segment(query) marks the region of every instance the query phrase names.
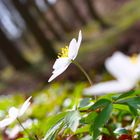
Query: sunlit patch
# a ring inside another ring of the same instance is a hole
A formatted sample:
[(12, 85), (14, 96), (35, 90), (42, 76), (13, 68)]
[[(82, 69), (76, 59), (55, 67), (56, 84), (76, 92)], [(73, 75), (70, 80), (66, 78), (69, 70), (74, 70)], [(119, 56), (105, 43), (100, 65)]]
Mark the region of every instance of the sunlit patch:
[(135, 64), (138, 63), (138, 55), (137, 54), (133, 54), (130, 58), (131, 63)]
[(58, 58), (68, 57), (68, 46), (65, 46), (65, 47), (61, 49), (61, 53), (58, 53)]

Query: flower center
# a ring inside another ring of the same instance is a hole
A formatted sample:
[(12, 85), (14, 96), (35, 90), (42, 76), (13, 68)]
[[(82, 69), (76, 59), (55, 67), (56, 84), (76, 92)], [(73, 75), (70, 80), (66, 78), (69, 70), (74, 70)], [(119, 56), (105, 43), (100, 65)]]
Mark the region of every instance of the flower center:
[(131, 56), (130, 59), (131, 63), (136, 64), (138, 61), (138, 56), (139, 55), (135, 54)]
[(61, 53), (58, 53), (58, 58), (68, 57), (68, 46), (65, 46), (65, 47), (61, 49)]

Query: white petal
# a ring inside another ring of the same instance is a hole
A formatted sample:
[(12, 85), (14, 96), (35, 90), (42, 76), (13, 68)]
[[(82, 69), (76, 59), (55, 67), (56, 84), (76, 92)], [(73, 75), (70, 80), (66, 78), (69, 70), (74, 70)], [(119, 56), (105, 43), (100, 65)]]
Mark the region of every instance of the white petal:
[(78, 51), (81, 44), (82, 38), (82, 33), (80, 29), (78, 37), (77, 45)]
[(66, 70), (70, 63), (66, 66), (64, 67), (63, 67), (60, 69), (53, 71), (53, 75), (49, 78), (48, 82), (50, 82), (54, 79), (61, 74)]
[(140, 54), (138, 54), (138, 60), (140, 63)]
[(68, 57), (73, 60), (74, 58), (75, 60), (75, 56), (76, 57), (78, 52), (76, 39), (72, 39), (69, 45)]
[(134, 75), (136, 72), (134, 66), (133, 68), (133, 64), (130, 63), (130, 58), (122, 53), (120, 52), (116, 52), (113, 56), (107, 59), (105, 63), (106, 69), (116, 78), (120, 80), (123, 79), (129, 79), (127, 80), (131, 79), (130, 80), (134, 78), (135, 80)]
[(58, 60), (57, 58), (53, 66), (53, 69), (57, 69), (63, 67), (64, 67), (68, 64), (66, 63), (69, 63), (69, 59), (67, 58), (59, 58)]
[(138, 56), (138, 63), (139, 75), (140, 77), (140, 53)]
[(81, 44), (82, 38), (82, 34), (80, 29), (78, 37), (78, 41), (75, 40), (75, 38), (71, 40), (70, 44), (69, 45), (69, 50), (68, 57), (73, 60), (75, 59), (78, 53), (79, 48)]
[(24, 103), (20, 109), (19, 112), (18, 117), (22, 116), (25, 112), (29, 106), (30, 104), (30, 99), (33, 97), (30, 96)]
[(7, 118), (1, 121), (0, 122), (0, 128), (3, 128), (11, 124), (15, 119), (11, 118)]
[(34, 121), (34, 120), (29, 119), (27, 120), (23, 123), (21, 124), (25, 127), (23, 128), (29, 128), (33, 125)]
[(6, 133), (10, 139), (14, 139), (20, 131), (24, 130), (20, 128), (22, 127), (18, 125), (15, 126), (15, 127), (11, 129), (7, 129), (6, 132)]
[(54, 69), (55, 68), (53, 72), (52, 71), (53, 75), (49, 78), (48, 82), (50, 82), (58, 76), (65, 71), (70, 64), (71, 62), (69, 58), (61, 58), (57, 59), (54, 65)]
[(14, 119), (17, 118), (18, 114), (18, 110), (19, 111), (17, 108), (13, 107), (11, 107), (8, 112), (9, 113), (9, 117)]
[(110, 82), (105, 82), (94, 85), (84, 90), (84, 94), (87, 95), (99, 95), (108, 93), (121, 92), (125, 92), (130, 90), (134, 87), (135, 83), (131, 83), (126, 81), (108, 81)]

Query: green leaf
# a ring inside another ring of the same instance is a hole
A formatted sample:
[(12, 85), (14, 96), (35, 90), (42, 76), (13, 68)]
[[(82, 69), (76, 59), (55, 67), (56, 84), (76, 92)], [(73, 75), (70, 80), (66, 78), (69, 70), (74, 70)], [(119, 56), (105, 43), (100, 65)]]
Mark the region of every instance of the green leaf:
[(77, 111), (71, 111), (63, 113), (62, 113), (54, 116), (46, 121), (49, 123), (47, 123), (48, 127), (47, 128), (47, 132), (43, 140), (55, 140), (56, 135), (59, 131), (61, 129), (64, 127), (64, 128), (66, 127), (71, 129), (71, 131), (75, 132), (79, 124), (79, 120), (81, 119), (80, 113)]
[(131, 95), (135, 92), (133, 91), (132, 91), (125, 93), (121, 94), (117, 94), (113, 96), (112, 95), (112, 99), (114, 99), (116, 101), (120, 99), (125, 98), (129, 96), (133, 96)]
[(137, 116), (138, 115), (137, 108), (136, 110), (133, 106), (129, 105), (128, 105), (131, 112), (134, 116)]
[(111, 103), (111, 101), (107, 99), (101, 99), (100, 100), (99, 99), (96, 103), (89, 108), (92, 110), (96, 110), (98, 108), (103, 107)]
[(137, 91), (132, 91), (122, 94), (118, 95), (114, 95), (112, 98), (115, 100), (120, 100), (121, 99), (130, 97), (140, 94), (140, 90), (135, 90)]
[(81, 94), (85, 86), (85, 84), (83, 83), (78, 83), (75, 87), (75, 88), (73, 92), (73, 96), (74, 94), (73, 99), (73, 105), (74, 105), (78, 106), (80, 98), (81, 98)]
[(50, 129), (45, 136), (43, 140), (55, 140), (55, 137), (58, 131), (62, 124), (62, 121), (59, 122)]
[(125, 104), (130, 105), (135, 108), (137, 108), (135, 109), (139, 108), (140, 104), (140, 97), (132, 97), (134, 98), (130, 98), (118, 101), (117, 103), (121, 104)]
[(110, 133), (108, 129), (104, 127), (100, 129), (100, 132), (107, 135), (110, 135)]
[(129, 105), (119, 104), (113, 104), (113, 108), (116, 109), (125, 111), (130, 112), (130, 110), (128, 106)]
[(87, 117), (85, 119), (85, 123), (89, 123), (89, 124), (93, 123), (98, 114), (96, 112), (93, 112), (89, 113)]
[(19, 140), (32, 140), (29, 138), (18, 138), (20, 139), (16, 139)]
[(100, 129), (108, 120), (112, 111), (113, 107), (112, 108), (112, 103), (111, 103), (107, 105), (99, 114), (96, 118), (93, 124), (91, 129), (93, 129), (93, 140), (96, 140), (100, 133), (99, 127)]
[(79, 111), (75, 110), (77, 111), (71, 111), (68, 113), (67, 114), (64, 119), (64, 125), (68, 126), (66, 127), (69, 128), (71, 129), (71, 131), (75, 132), (78, 126), (79, 126), (79, 122), (81, 118)]
[(122, 104), (128, 105), (130, 110), (132, 113), (133, 114), (136, 116), (138, 113), (137, 114), (137, 109), (140, 108), (140, 97), (132, 97), (134, 98), (130, 98), (118, 101), (117, 103)]
[(127, 130), (124, 128), (117, 128), (114, 132), (114, 134), (119, 135), (124, 134), (128, 134), (128, 130)]
[(47, 125), (46, 123), (47, 126), (46, 131), (48, 131), (50, 129), (62, 120), (63, 120), (65, 116), (67, 113), (68, 112), (64, 112), (50, 117), (47, 119)]
[(88, 125), (84, 125), (86, 126), (81, 127), (76, 130), (75, 134), (86, 133), (84, 132), (89, 132), (90, 126)]
[(46, 130), (47, 132), (43, 140), (54, 140), (55, 138), (55, 136), (57, 132), (59, 129), (60, 128), (61, 128), (63, 121), (64, 118), (67, 113), (68, 112), (63, 112), (65, 113), (61, 113), (52, 117), (50, 117), (47, 121), (47, 125), (46, 123), (47, 127)]
[(89, 107), (90, 103), (91, 105), (91, 98), (85, 98), (81, 100), (79, 106), (80, 111), (81, 110), (86, 108)]
[(133, 94), (135, 95), (139, 95), (140, 94), (140, 90), (135, 90)]

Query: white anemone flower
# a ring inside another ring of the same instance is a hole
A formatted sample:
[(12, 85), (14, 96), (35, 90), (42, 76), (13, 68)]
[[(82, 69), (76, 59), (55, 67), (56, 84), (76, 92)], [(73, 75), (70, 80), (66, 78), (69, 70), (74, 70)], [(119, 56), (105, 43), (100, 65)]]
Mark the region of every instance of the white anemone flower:
[(79, 33), (78, 40), (77, 42), (75, 38), (74, 37), (71, 41), (68, 48), (68, 46), (67, 46), (64, 48), (62, 48), (62, 52), (60, 53), (53, 66), (53, 70), (52, 74), (53, 73), (51, 77), (49, 78), (48, 82), (50, 82), (65, 71), (74, 59), (77, 57), (78, 51), (80, 47), (82, 39), (82, 34), (80, 30)]
[(140, 79), (140, 54), (138, 55), (134, 55), (131, 57), (127, 56), (120, 52), (115, 52), (114, 55), (106, 60), (105, 65), (106, 69), (118, 80), (113, 80), (108, 82), (104, 82), (97, 84), (94, 85), (84, 90), (84, 94), (87, 95), (99, 95), (107, 93), (122, 92), (126, 92), (134, 88), (137, 83)]
[(24, 103), (21, 107), (21, 108), (18, 109), (14, 107), (11, 107), (8, 112), (8, 117), (1, 121), (0, 122), (0, 128), (3, 128), (9, 125), (17, 119), (23, 115), (29, 106), (30, 105), (30, 101), (31, 97), (29, 97)]
[[(7, 130), (5, 131), (6, 133), (10, 139), (14, 139), (19, 133), (23, 131), (23, 129), (20, 125), (16, 125), (12, 128), (5, 129)], [(30, 119), (26, 120), (26, 121), (22, 123), (22, 126), (26, 129), (31, 129), (34, 124), (35, 126), (38, 122), (39, 121), (35, 119), (33, 120)]]

